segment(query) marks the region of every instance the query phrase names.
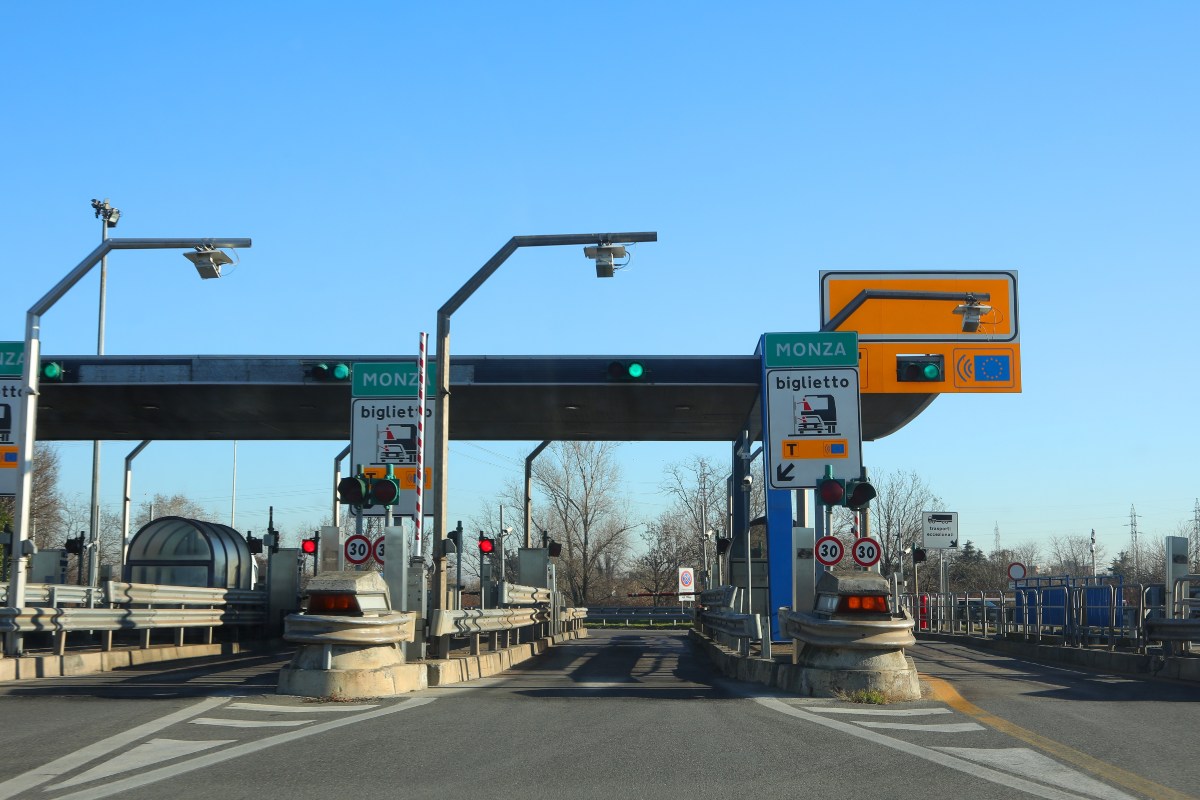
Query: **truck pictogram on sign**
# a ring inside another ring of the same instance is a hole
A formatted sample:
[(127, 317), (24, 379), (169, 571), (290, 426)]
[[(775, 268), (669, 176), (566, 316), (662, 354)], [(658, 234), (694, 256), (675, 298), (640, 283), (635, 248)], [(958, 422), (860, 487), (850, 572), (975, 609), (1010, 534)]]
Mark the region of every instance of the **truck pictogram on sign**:
[(413, 424), (390, 424), (378, 428), (378, 450), (379, 458), (377, 463), (386, 464), (416, 464), (417, 438), (417, 426)]
[(822, 435), (837, 433), (837, 422), (836, 405), (834, 396), (829, 394), (806, 395), (794, 400), (795, 433), (799, 435)]

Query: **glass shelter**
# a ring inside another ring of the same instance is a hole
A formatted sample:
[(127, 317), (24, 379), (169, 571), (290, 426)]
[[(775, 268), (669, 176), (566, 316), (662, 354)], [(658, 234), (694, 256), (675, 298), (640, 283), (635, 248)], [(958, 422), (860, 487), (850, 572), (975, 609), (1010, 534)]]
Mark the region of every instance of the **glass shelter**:
[(126, 581), (137, 583), (239, 589), (253, 589), (255, 566), (244, 536), (227, 525), (170, 516), (153, 520), (138, 531), (130, 541), (124, 575)]

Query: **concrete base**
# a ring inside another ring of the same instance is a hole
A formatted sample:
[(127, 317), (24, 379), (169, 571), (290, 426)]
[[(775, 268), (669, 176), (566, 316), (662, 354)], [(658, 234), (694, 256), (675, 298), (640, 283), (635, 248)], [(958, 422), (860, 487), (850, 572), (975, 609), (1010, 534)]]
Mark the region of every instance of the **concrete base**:
[(586, 637), (586, 630), (582, 629), (575, 632), (569, 632), (550, 637), (541, 638), (531, 642), (518, 644), (505, 649), (480, 654), (476, 656), (464, 656), (448, 659), (427, 661), (429, 687), (445, 686), (491, 676), (544, 652), (553, 645), (573, 639)]
[(255, 649), (234, 643), (220, 643), (208, 645), (161, 646), (66, 654), (61, 656), (53, 655), (25, 656), (17, 658), (0, 658), (0, 681), (6, 681), (53, 677), (65, 677), (106, 672), (144, 664), (210, 656), (234, 654)]
[(426, 673), (423, 665), (406, 665), (399, 645), (350, 646), (305, 644), (300, 646), (290, 664), (280, 671), (277, 689), (278, 694), (346, 700), (393, 696), (427, 688)]
[(915, 700), (921, 697), (914, 661), (900, 653), (884, 660), (862, 660), (857, 665), (815, 654), (809, 658), (808, 665), (790, 664), (756, 658), (747, 658), (692, 629), (689, 636), (722, 674), (741, 681), (757, 683), (804, 696), (832, 697), (864, 690), (881, 691), (892, 701)]
[(833, 697), (867, 691), (879, 692), (891, 701), (919, 700), (921, 695), (915, 662), (901, 651), (882, 653), (861, 652), (850, 650), (824, 649), (805, 646), (798, 657), (798, 662), (794, 667), (800, 669), (798, 693), (806, 696)]

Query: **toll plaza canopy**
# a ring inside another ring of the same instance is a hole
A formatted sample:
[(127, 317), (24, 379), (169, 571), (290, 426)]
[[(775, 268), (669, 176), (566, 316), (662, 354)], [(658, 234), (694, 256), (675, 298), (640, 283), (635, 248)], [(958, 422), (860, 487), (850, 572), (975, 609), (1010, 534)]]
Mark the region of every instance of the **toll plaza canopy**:
[(125, 579), (135, 583), (239, 589), (253, 589), (255, 567), (246, 540), (239, 532), (225, 525), (173, 516), (157, 518), (141, 528), (130, 541), (125, 567)]
[[(452, 356), (450, 374), (451, 407), (450, 438), (459, 440), (734, 441), (747, 429), (752, 441), (761, 439), (761, 362), (759, 356), (592, 356)], [(38, 439), (45, 440), (349, 440), (351, 432), (351, 384), (347, 381), (323, 380), (313, 375), (316, 364), (416, 361), (411, 356), (42, 356), (42, 362), (62, 365), (62, 380), (39, 382)], [(927, 407), (936, 394), (862, 394), (862, 439), (874, 441), (897, 430)], [(639, 379), (613, 379), (608, 370), (613, 361), (642, 363), (645, 371)], [(427, 395), (432, 399), (436, 387), (430, 382)]]

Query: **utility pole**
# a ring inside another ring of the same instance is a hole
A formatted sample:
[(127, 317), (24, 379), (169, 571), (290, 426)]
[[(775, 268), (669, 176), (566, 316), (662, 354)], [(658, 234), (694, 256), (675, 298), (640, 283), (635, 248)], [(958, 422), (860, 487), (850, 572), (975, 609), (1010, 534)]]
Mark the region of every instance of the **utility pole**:
[(1139, 566), (1138, 540), (1137, 521), (1138, 516), (1135, 511), (1135, 507), (1131, 503), (1130, 518), (1131, 537), (1134, 561), (1134, 583), (1139, 582), (1140, 571)]

